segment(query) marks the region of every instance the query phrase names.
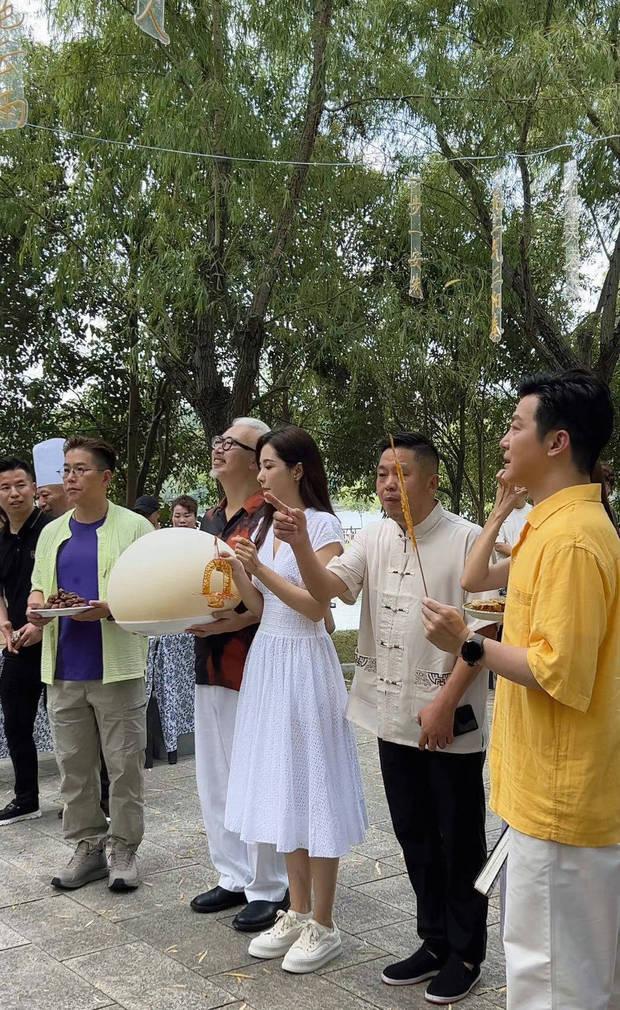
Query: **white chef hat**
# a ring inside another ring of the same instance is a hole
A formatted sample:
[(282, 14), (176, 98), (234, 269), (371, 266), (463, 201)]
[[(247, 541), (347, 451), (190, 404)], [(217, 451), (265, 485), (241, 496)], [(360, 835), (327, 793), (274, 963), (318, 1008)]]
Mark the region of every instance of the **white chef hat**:
[(62, 473), (64, 462), (64, 438), (51, 438), (34, 446), (32, 451), (37, 486), (42, 486), (53, 484), (59, 484), (63, 482)]

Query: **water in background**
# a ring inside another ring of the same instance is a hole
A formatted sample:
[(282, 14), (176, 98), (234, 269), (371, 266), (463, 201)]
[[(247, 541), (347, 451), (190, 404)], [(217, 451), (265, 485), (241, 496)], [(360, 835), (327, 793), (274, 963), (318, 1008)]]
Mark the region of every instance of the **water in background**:
[[(379, 509), (375, 511), (358, 512), (352, 510), (340, 509), (335, 507), (336, 514), (342, 524), (347, 542), (352, 538), (359, 529), (379, 520), (381, 516)], [(348, 605), (339, 600), (335, 601), (336, 605), (332, 612), (338, 630), (358, 630), (361, 608), (361, 601), (359, 597), (354, 605)]]

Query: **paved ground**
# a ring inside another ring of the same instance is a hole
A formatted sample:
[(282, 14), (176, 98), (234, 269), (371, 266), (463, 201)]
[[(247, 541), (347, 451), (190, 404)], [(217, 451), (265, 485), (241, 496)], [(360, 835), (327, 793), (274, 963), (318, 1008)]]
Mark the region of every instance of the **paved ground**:
[[(48, 884), (53, 873), (69, 859), (70, 851), (62, 841), (58, 810), (58, 783), (53, 756), (42, 757), (42, 819), (0, 829), (0, 1005), (3, 1010), (92, 1010), (121, 1007), (131, 1010), (206, 1010), (224, 1006), (237, 1010), (416, 1010), (430, 1007), (423, 997), (423, 987), (388, 987), (379, 980), (382, 967), (393, 959), (407, 955), (416, 947), (415, 902), (390, 824), (379, 773), (375, 739), (359, 733), (359, 749), (371, 825), (365, 842), (342, 862), (335, 917), (343, 933), (344, 953), (317, 975), (295, 976), (284, 973), (277, 962), (257, 962), (247, 954), (248, 939), (231, 928), (232, 915), (198, 916), (188, 908), (191, 896), (216, 884), (201, 823), (195, 785), (193, 759), (183, 759), (174, 767), (159, 763), (147, 775), (146, 838), (139, 852), (144, 885), (127, 895), (110, 893), (104, 880), (92, 883), (71, 894), (60, 894)], [(471, 1010), (505, 1007), (504, 968), (498, 929), (499, 905), (494, 895), (489, 912), (489, 953), (480, 984), (463, 1006)], [(11, 768), (7, 761), (0, 762), (0, 804), (10, 799)], [(497, 838), (498, 822), (489, 814), (489, 841)]]

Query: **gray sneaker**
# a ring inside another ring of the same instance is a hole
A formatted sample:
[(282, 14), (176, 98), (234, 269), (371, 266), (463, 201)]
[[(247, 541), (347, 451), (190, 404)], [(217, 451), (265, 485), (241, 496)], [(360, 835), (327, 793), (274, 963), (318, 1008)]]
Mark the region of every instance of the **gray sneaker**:
[(134, 850), (116, 838), (111, 844), (109, 866), (109, 889), (115, 891), (125, 891), (137, 888), (140, 882), (138, 874), (136, 854)]
[(91, 881), (103, 878), (108, 875), (108, 866), (103, 843), (93, 844), (85, 840), (79, 842), (68, 864), (59, 874), (52, 879), (51, 884), (55, 887), (61, 889), (76, 889)]

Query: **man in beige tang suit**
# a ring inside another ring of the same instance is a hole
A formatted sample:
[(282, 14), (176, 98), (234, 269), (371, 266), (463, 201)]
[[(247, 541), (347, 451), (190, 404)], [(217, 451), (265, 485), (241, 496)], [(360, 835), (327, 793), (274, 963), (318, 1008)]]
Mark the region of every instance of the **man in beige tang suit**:
[[(394, 451), (384, 442), (377, 469), (377, 492), (387, 518), (359, 531), (342, 556), (332, 559), (327, 569), (316, 563), (305, 530), (304, 511), (289, 509), (265, 495), (278, 510), (273, 520), (277, 537), (292, 545), (307, 589), (322, 603), (338, 596), (350, 604), (363, 594), (356, 669), (348, 712), (350, 719), (378, 736), (382, 774), (393, 824), (417, 900), (417, 926), (422, 945), (409, 957), (383, 969), (383, 982), (401, 986), (430, 980), (424, 996), (430, 1003), (445, 1004), (464, 998), (478, 981), (486, 950), (486, 899), (475, 891), (472, 884), (486, 857), (485, 804), (482, 773), (488, 736), (486, 714), (487, 677), (481, 666), (441, 652), (425, 639), (420, 603), (426, 594), (417, 557), (406, 535)], [(436, 448), (422, 435), (401, 432), (394, 440), (410, 503), (419, 553), (430, 595), (461, 608), (468, 598), (459, 583), (466, 558), (480, 532), (479, 526), (445, 510), (436, 498), (439, 460)], [(477, 622), (471, 630), (482, 630), (485, 622)]]

